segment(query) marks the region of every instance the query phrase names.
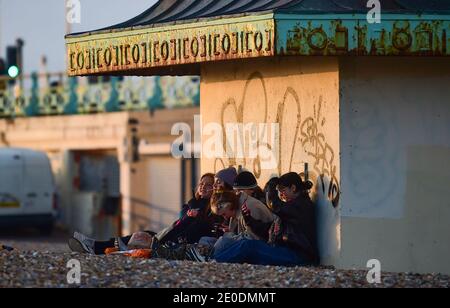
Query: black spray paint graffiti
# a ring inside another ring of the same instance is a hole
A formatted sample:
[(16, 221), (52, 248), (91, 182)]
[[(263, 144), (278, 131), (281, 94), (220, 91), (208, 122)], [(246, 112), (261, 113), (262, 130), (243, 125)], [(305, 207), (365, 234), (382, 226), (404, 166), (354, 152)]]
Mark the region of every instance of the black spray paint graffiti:
[[(323, 98), (319, 97), (318, 109), (314, 111), (314, 116), (308, 118), (302, 122), (301, 102), (297, 92), (291, 87), (287, 87), (282, 100), (278, 105), (276, 121), (279, 125), (280, 136), (293, 133), (295, 135), (286, 147), (283, 143), (283, 138), (279, 137), (278, 152), (278, 174), (294, 171), (293, 164), (296, 150), (299, 143), (305, 150), (305, 152), (312, 162), (313, 168), (310, 173), (311, 180), (320, 180), (323, 192), (336, 208), (339, 204), (340, 190), (334, 152), (332, 148), (326, 141), (325, 135), (321, 130), (325, 124), (325, 118), (322, 118), (321, 111)], [(259, 123), (268, 123), (268, 100), (267, 89), (263, 75), (259, 72), (255, 72), (249, 76), (245, 85), (242, 98), (238, 106), (234, 98), (227, 99), (223, 105), (221, 111), (221, 122), (224, 139), (222, 144), (225, 150), (229, 144), (225, 127), (226, 124), (225, 119), (226, 115), (234, 115), (238, 123), (244, 123), (247, 93), (250, 85), (253, 82), (260, 83), (263, 92), (264, 100), (262, 104), (263, 111), (258, 113), (260, 116)], [(261, 164), (259, 155), (254, 159), (247, 159), (237, 160), (232, 153), (228, 153), (228, 160), (226, 161), (220, 157), (215, 160), (215, 172), (229, 166), (236, 166), (240, 165), (252, 171), (258, 179), (261, 177)], [(285, 119), (285, 115), (289, 102), (293, 102), (296, 113), (296, 126), (294, 131), (287, 127)], [(287, 148), (291, 150), (285, 164), (282, 159), (282, 150)], [(258, 144), (271, 149), (269, 144), (260, 144), (258, 139)], [(329, 184), (324, 183), (326, 178), (329, 178)]]
[[(327, 194), (328, 198), (333, 204), (334, 207), (337, 207), (339, 203), (340, 193), (340, 189), (338, 179), (336, 174), (337, 168), (334, 162), (335, 157), (333, 149), (326, 141), (325, 135), (321, 132), (321, 128), (325, 126), (326, 119), (321, 117), (322, 97), (319, 97), (318, 110), (314, 109), (314, 117), (307, 118), (301, 125), (301, 136), (302, 146), (306, 151), (307, 155), (313, 159), (313, 166), (314, 170), (318, 176), (321, 182), (322, 189), (324, 194)], [(325, 178), (328, 177), (330, 180), (327, 190), (326, 187)]]

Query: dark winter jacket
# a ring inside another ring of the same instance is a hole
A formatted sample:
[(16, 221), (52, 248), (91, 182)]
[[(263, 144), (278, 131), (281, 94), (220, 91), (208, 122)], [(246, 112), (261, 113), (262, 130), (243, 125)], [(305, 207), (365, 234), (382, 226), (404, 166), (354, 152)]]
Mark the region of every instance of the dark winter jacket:
[(180, 213), (180, 219), (181, 219), (186, 216), (188, 211), (191, 210), (199, 210), (201, 215), (202, 214), (207, 214), (203, 211), (205, 211), (208, 209), (208, 205), (210, 201), (210, 199), (200, 199), (192, 198), (187, 204), (183, 205), (182, 210)]
[[(209, 209), (209, 199), (197, 199), (193, 198), (185, 205), (184, 205), (180, 214), (181, 218), (172, 224), (173, 225), (165, 230), (164, 236), (160, 238), (160, 242), (178, 242), (180, 238), (185, 240), (191, 244), (197, 243), (203, 237), (214, 237), (218, 235), (214, 233), (214, 225), (223, 221), (222, 218), (211, 213)], [(187, 216), (188, 210), (199, 210), (199, 214), (196, 218)]]
[(247, 223), (251, 228), (271, 245), (284, 246), (289, 248), (295, 251), (308, 262), (312, 264), (318, 264), (320, 260), (318, 255), (317, 244), (315, 207), (307, 193), (302, 194), (296, 199), (288, 203), (282, 202), (278, 197), (277, 193), (274, 191), (269, 194), (270, 207), (275, 215), (274, 223), (264, 223), (251, 217), (247, 217)]
[[(307, 193), (303, 193), (293, 201), (288, 203), (282, 202), (277, 196), (271, 198), (271, 204), (273, 211), (280, 219), (273, 224), (269, 231), (269, 243), (288, 247), (297, 252), (309, 262), (313, 264), (319, 263), (319, 259), (317, 247), (316, 221), (315, 206)], [(279, 226), (275, 226), (278, 222)]]

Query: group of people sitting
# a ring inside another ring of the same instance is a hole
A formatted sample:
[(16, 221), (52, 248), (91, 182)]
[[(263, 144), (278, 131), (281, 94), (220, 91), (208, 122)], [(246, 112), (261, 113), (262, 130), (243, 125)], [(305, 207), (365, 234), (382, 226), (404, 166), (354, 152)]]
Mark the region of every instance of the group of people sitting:
[(135, 247), (135, 239), (144, 239), (144, 246), (152, 251), (152, 257), (176, 260), (188, 260), (202, 262), (212, 260), (225, 263), (245, 263), (259, 265), (290, 266), (317, 265), (319, 261), (316, 239), (315, 208), (308, 191), (313, 187), (310, 181), (303, 181), (300, 175), (292, 172), (270, 180), (262, 190), (258, 185), (256, 178), (251, 172), (245, 171), (238, 174), (235, 168), (231, 167), (214, 174), (207, 173), (201, 177), (193, 199), (183, 206), (179, 219), (168, 228), (158, 233), (147, 231), (120, 238), (113, 238), (108, 241), (97, 241), (77, 232), (69, 241), (69, 247), (76, 252), (102, 255), (109, 249), (128, 250), (131, 246)]

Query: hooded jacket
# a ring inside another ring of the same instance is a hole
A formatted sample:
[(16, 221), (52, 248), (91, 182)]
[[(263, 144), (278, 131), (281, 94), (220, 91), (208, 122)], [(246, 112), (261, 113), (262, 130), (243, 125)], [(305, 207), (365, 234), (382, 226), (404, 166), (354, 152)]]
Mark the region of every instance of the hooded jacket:
[[(261, 232), (261, 225), (269, 225), (269, 226), (273, 223), (274, 217), (271, 211), (267, 207), (267, 206), (258, 200), (242, 192), (239, 197), (239, 201), (240, 207), (238, 212), (236, 216), (230, 223), (230, 229), (237, 234), (242, 235), (247, 235), (248, 238), (256, 240), (267, 240), (266, 232)], [(251, 214), (251, 218), (247, 218), (242, 215), (242, 208), (245, 204), (250, 211)]]

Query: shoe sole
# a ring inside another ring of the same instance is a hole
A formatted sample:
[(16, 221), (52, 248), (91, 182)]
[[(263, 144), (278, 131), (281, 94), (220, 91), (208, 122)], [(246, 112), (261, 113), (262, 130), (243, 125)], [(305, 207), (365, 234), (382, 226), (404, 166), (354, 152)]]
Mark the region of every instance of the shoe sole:
[(77, 239), (73, 238), (71, 238), (70, 240), (69, 238), (68, 245), (69, 247), (72, 251), (73, 252), (84, 254), (86, 254), (88, 253), (84, 248), (81, 243)]

